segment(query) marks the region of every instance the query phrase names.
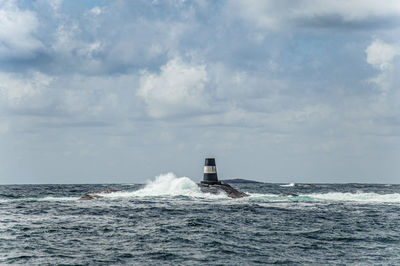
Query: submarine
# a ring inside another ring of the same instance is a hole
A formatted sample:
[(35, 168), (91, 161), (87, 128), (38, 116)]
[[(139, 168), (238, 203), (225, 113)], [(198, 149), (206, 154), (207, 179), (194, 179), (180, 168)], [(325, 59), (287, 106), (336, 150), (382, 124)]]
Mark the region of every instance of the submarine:
[(217, 172), (216, 167), (215, 158), (205, 158), (204, 173), (203, 181), (201, 181), (198, 185), (203, 193), (218, 194), (222, 193), (226, 193), (228, 197), (235, 198), (240, 198), (250, 196), (243, 192), (237, 190), (226, 183), (218, 180)]

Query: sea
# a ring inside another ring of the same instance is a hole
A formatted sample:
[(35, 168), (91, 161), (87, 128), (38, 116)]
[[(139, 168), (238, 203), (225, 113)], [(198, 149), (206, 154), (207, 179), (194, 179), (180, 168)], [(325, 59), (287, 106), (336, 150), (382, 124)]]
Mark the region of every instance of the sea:
[[(159, 176), (145, 184), (98, 184), (0, 185), (0, 264), (55, 265), (116, 265), (120, 264), (137, 265), (269, 265), (273, 264), (296, 265), (400, 265), (400, 185), (388, 184), (281, 184), (271, 183), (231, 184), (236, 188), (247, 193), (249, 197), (237, 199), (228, 198), (225, 194), (214, 195), (202, 193), (192, 179), (168, 173)], [(80, 200), (80, 196), (95, 192), (103, 197), (91, 200)], [(100, 192), (108, 189), (115, 192), (110, 193)]]

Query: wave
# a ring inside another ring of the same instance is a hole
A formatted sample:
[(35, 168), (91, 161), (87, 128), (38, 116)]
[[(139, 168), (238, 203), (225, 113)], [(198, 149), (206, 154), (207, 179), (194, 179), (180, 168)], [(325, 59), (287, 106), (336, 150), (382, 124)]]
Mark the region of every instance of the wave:
[(306, 194), (290, 195), (268, 194), (250, 194), (249, 201), (260, 202), (280, 202), (284, 201), (289, 202), (342, 202), (365, 203), (400, 203), (400, 193), (383, 194), (373, 193), (374, 192), (366, 193), (361, 192), (353, 193), (329, 192), (327, 193), (316, 193)]
[(228, 198), (226, 194), (222, 193), (218, 195), (214, 195), (210, 194), (202, 193), (198, 185), (188, 177), (178, 177), (172, 173), (165, 174), (158, 175), (153, 181), (148, 181), (144, 188), (134, 191), (127, 192), (127, 191), (99, 194), (107, 198), (134, 197), (173, 197), (182, 196), (200, 198)]
[[(214, 199), (218, 198), (223, 199), (229, 199), (226, 194), (215, 195), (206, 193), (202, 193), (197, 184), (188, 177), (178, 177), (172, 173), (158, 175), (154, 180), (150, 181), (141, 189), (134, 191), (124, 191), (100, 194), (105, 198), (124, 198), (147, 197), (177, 197), (181, 196), (195, 198), (205, 198)], [(364, 192), (350, 193), (338, 192), (318, 193), (291, 195), (269, 194), (253, 193), (245, 192), (251, 196), (249, 197), (234, 201), (239, 202), (296, 202), (336, 202), (334, 201), (351, 202), (380, 203), (400, 203), (400, 194), (395, 193), (391, 194), (363, 193)], [(294, 182), (286, 185), (280, 185), (286, 187), (292, 187), (297, 185)]]
[(294, 187), (297, 185), (294, 183), (289, 183), (291, 184), (281, 185), (279, 186), (281, 187)]
[[(246, 192), (250, 197), (238, 199), (231, 199), (224, 193), (216, 195), (201, 192), (197, 184), (187, 177), (176, 177), (173, 173), (169, 173), (158, 176), (152, 181), (148, 181), (144, 188), (134, 191), (124, 191), (100, 194), (105, 198), (119, 198), (164, 197), (179, 197), (181, 196), (193, 198), (212, 199), (230, 199), (234, 201), (255, 201), (274, 202), (278, 201), (297, 202), (332, 202), (377, 203), (400, 203), (400, 193), (380, 194), (371, 192), (367, 193), (363, 192), (351, 193), (338, 192), (318, 193), (291, 195), (267, 194), (252, 193)], [(78, 197), (46, 197), (42, 198), (27, 198), (18, 200), (45, 201), (77, 201)]]
[(37, 199), (39, 201), (75, 201), (79, 198), (75, 197), (54, 197), (48, 196), (50, 197), (46, 197)]
[(327, 193), (323, 193), (319, 194), (318, 193), (312, 194), (307, 194), (311, 197), (316, 200), (339, 201), (361, 202), (370, 203), (400, 203), (400, 193), (383, 194), (373, 193), (374, 192), (366, 193), (361, 192), (353, 193), (330, 192)]
[(80, 198), (78, 197), (58, 197), (46, 196), (48, 197), (36, 198), (30, 197), (26, 198), (22, 198), (6, 199), (0, 199), (0, 203), (19, 202), (36, 202), (40, 201), (51, 202), (60, 202), (64, 201), (65, 202), (72, 201), (76, 201)]
[[(183, 197), (216, 200), (214, 199), (225, 199), (232, 203), (261, 202), (267, 203), (280, 202), (337, 202), (370, 203), (391, 203), (400, 204), (400, 193), (380, 194), (372, 192), (365, 192), (359, 191), (355, 193), (339, 192), (315, 193), (290, 194), (282, 195), (277, 194), (252, 193), (244, 190), (250, 197), (238, 199), (231, 199), (224, 192), (218, 195), (203, 193), (194, 181), (187, 177), (178, 177), (172, 173), (158, 175), (154, 180), (148, 181), (146, 185), (142, 188), (134, 191), (121, 191), (109, 193), (95, 193), (103, 196), (99, 200), (117, 200), (123, 198), (133, 199), (138, 198), (165, 197), (163, 198), (181, 198)], [(46, 196), (48, 197), (36, 198), (0, 199), (0, 203), (27, 201), (56, 201), (61, 202), (74, 201), (78, 201), (80, 197), (62, 197)], [(297, 185), (294, 183), (284, 185), (280, 185), (284, 187), (292, 187)]]
[(290, 195), (268, 194), (250, 193), (246, 193), (250, 195), (250, 197), (246, 198), (242, 198), (244, 199), (253, 202), (283, 202), (281, 201), (290, 202), (311, 202), (315, 201), (313, 198), (306, 194), (302, 195), (298, 195), (294, 196)]
[[(120, 191), (108, 193), (88, 193), (91, 194), (95, 194), (103, 197), (96, 200), (129, 198), (158, 197), (184, 197), (210, 199), (230, 199), (225, 193), (217, 194), (219, 195), (202, 193), (198, 185), (188, 177), (178, 177), (172, 173), (168, 173), (166, 174), (162, 174), (158, 176), (153, 180), (148, 182), (143, 188), (135, 191)], [(0, 203), (17, 202), (26, 202), (33, 201), (31, 202), (44, 201), (56, 201), (60, 202), (71, 201), (79, 201), (79, 197), (58, 197), (49, 196), (45, 197), (37, 198), (26, 197), (28, 198), (6, 199), (0, 199)]]

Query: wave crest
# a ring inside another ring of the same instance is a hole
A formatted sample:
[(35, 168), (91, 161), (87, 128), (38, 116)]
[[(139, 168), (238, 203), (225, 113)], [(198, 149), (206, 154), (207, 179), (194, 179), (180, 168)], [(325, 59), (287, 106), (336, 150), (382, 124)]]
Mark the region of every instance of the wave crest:
[(154, 179), (156, 180), (148, 181), (144, 188), (135, 191), (127, 192), (115, 192), (108, 194), (100, 194), (106, 198), (129, 197), (172, 197), (181, 196), (201, 198), (228, 198), (223, 192), (219, 195), (214, 195), (206, 193), (202, 193), (198, 185), (188, 177), (177, 177), (174, 173), (169, 173), (165, 174), (161, 174)]
[(145, 187), (135, 192), (136, 196), (176, 196), (180, 195), (185, 196), (192, 196), (195, 194), (199, 194), (201, 193), (200, 189), (196, 183), (187, 177), (176, 177), (176, 175), (172, 173), (166, 173), (168, 174), (163, 174), (156, 177), (154, 181), (149, 181)]
[(356, 193), (328, 192), (330, 193), (318, 194), (310, 194), (308, 195), (317, 200), (341, 201), (361, 202), (372, 203), (400, 203), (400, 194), (396, 193), (388, 194), (380, 194), (371, 192), (367, 193), (360, 192)]

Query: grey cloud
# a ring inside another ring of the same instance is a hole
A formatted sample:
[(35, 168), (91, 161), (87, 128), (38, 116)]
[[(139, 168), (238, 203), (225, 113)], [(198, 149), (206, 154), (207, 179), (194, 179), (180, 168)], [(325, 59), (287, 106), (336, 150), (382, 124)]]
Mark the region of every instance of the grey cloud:
[(50, 127), (54, 128), (67, 127), (75, 127), (79, 128), (92, 127), (108, 127), (113, 126), (113, 124), (108, 122), (100, 121), (94, 121), (74, 122), (68, 122), (65, 121), (61, 122), (56, 122), (52, 123), (48, 122), (42, 123), (38, 123), (38, 126), (41, 127)]
[(342, 16), (338, 15), (326, 15), (318, 16), (304, 18), (298, 18), (293, 20), (293, 25), (295, 26), (309, 28), (323, 28), (327, 29), (350, 30), (374, 30), (381, 29), (386, 30), (400, 26), (400, 20), (399, 16), (392, 16), (384, 17), (372, 16), (365, 19), (355, 20), (345, 20)]
[(400, 6), (398, 2), (394, 1), (381, 1), (378, 3), (375, 1), (363, 1), (357, 0), (347, 1), (341, 0), (324, 2), (312, 0), (292, 1), (259, 1), (257, 0), (245, 1), (238, 0), (229, 2), (231, 11), (258, 26), (273, 31), (278, 31), (282, 29), (307, 27), (326, 28), (361, 29), (371, 29), (393, 27), (400, 25), (399, 15), (400, 13)]

